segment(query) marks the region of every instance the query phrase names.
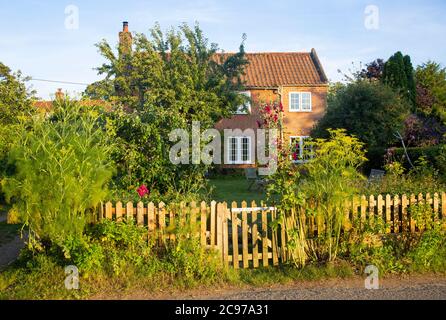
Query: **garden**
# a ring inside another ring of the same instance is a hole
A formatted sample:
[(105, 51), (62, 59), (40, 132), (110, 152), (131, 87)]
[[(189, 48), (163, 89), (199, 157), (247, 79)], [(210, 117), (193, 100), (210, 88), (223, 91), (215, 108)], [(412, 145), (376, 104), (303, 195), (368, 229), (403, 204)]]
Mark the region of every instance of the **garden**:
[[(298, 165), (289, 159), (297, 157), (295, 146), (288, 146), (278, 141), (277, 170), (264, 188), (251, 189), (243, 171), (222, 173), (220, 169), (207, 164), (175, 165), (169, 160), (170, 132), (174, 127), (189, 130), (193, 121), (199, 121), (203, 130), (212, 127), (219, 119), (229, 116), (247, 98), (237, 93), (243, 85), (240, 79), (246, 61), (242, 42), (239, 52), (218, 63), (212, 58), (218, 47), (209, 44), (199, 28), (185, 26), (165, 34), (156, 25), (149, 37), (142, 34), (135, 37), (132, 54), (120, 48), (117, 56), (106, 41), (97, 45), (107, 62), (97, 69), (104, 79), (89, 86), (83, 99), (56, 98), (47, 114), (33, 108), (33, 95), (25, 86), (25, 79), (0, 63), (0, 105), (2, 110), (0, 132), (2, 205), (8, 213), (8, 224), (0, 222), (0, 245), (18, 233), (27, 241), (17, 260), (0, 272), (0, 299), (93, 298), (111, 292), (182, 290), (197, 287), (258, 285), (307, 279), (362, 276), (369, 265), (376, 266), (382, 275), (432, 272), (446, 273), (446, 220), (445, 177), (446, 151), (443, 137), (439, 135), (444, 125), (446, 73), (431, 61), (408, 74), (398, 75), (406, 80), (396, 84), (397, 63), (410, 64), (410, 58), (397, 54), (384, 64), (375, 62), (343, 83), (331, 86), (327, 114), (314, 130), (308, 143), (312, 153), (307, 162)], [(280, 103), (263, 105), (263, 128), (281, 128)], [(261, 213), (254, 220), (253, 213), (228, 211), (233, 201), (246, 208), (254, 201), (260, 207), (274, 208), (274, 212)], [(352, 201), (364, 195), (378, 200), (364, 210), (359, 204), (353, 210)], [(112, 110), (99, 105), (86, 108), (82, 101), (101, 98), (112, 103)], [(382, 202), (384, 213), (377, 209), (380, 197), (394, 196), (387, 220), (386, 202)], [(384, 176), (376, 180), (367, 178), (370, 167), (385, 170)], [(215, 200), (215, 227), (211, 209), (200, 211), (199, 203), (210, 204)], [(438, 131), (427, 130), (425, 124), (438, 123)], [(216, 243), (222, 243), (221, 250), (212, 248), (214, 229)], [(74, 279), (68, 266), (74, 266), (79, 273)], [(239, 229), (243, 246), (238, 254)], [(369, 121), (358, 121), (365, 113)], [(183, 207), (194, 208), (183, 215)], [(440, 79), (431, 83), (432, 75)], [(253, 262), (245, 261), (250, 254)], [(134, 204), (129, 211), (127, 203)]]

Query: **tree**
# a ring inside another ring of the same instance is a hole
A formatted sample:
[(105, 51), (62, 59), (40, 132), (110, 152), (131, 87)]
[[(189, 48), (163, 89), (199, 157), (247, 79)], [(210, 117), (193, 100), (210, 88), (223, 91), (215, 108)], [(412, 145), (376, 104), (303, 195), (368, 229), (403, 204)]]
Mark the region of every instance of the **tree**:
[(169, 139), (169, 133), (174, 129), (190, 129), (192, 122), (199, 121), (202, 129), (211, 128), (220, 119), (231, 115), (246, 99), (243, 95), (236, 93), (242, 89), (241, 77), (246, 61), (243, 42), (238, 53), (222, 55), (217, 55), (218, 48), (216, 44), (209, 44), (198, 25), (193, 28), (183, 24), (178, 30), (171, 29), (165, 35), (157, 24), (148, 36), (138, 33), (133, 39), (133, 47), (118, 45), (118, 55), (115, 54), (108, 43), (103, 40), (98, 46), (101, 54), (106, 58), (107, 62), (98, 68), (99, 74), (105, 75), (105, 82), (91, 86), (86, 93), (93, 93), (108, 97), (123, 109), (106, 115), (109, 131), (120, 144), (114, 154), (118, 167), (117, 185), (126, 188), (144, 183), (150, 187), (151, 195), (168, 193), (177, 194), (200, 190), (202, 186), (206, 166), (173, 165), (169, 160), (169, 147), (173, 144)]
[(382, 59), (377, 59), (373, 61), (365, 65), (367, 66), (359, 72), (359, 77), (362, 79), (366, 79), (374, 81), (382, 79), (384, 67), (384, 60)]
[(27, 115), (32, 111), (32, 97), (34, 92), (27, 90), (25, 82), (29, 79), (23, 77), (20, 71), (16, 73), (12, 73), (10, 69), (2, 63), (0, 61), (0, 122), (1, 126), (17, 123), (20, 119), (20, 117)]
[(426, 116), (431, 116), (436, 117), (446, 123), (446, 68), (442, 68), (440, 64), (433, 61), (429, 61), (417, 67), (415, 74), (417, 82), (417, 99), (416, 103), (417, 111), (418, 112)]
[(341, 88), (338, 87), (335, 94), (329, 95), (327, 111), (325, 115), (318, 123), (313, 130), (312, 135), (316, 137), (328, 137), (328, 128), (342, 128), (346, 129), (348, 134), (355, 135), (370, 148), (379, 147), (384, 147), (396, 141), (394, 136), (395, 132), (403, 129), (403, 122), (408, 113), (407, 102), (399, 97), (390, 87), (379, 82), (359, 81), (346, 84)]
[(392, 55), (384, 65), (383, 73), (382, 78), (383, 83), (388, 85), (399, 93), (410, 102), (411, 106), (415, 106), (416, 90), (413, 67), (411, 61), (410, 56), (406, 55), (405, 56), (399, 51)]
[(34, 92), (27, 89), (25, 82), (29, 79), (22, 76), (21, 72), (12, 73), (10, 69), (2, 63), (0, 61), (0, 177), (6, 174), (7, 168), (7, 155), (11, 145), (16, 136), (10, 133), (15, 130), (15, 127), (23, 125), (21, 123), (28, 119), (34, 111), (32, 104), (32, 99)]

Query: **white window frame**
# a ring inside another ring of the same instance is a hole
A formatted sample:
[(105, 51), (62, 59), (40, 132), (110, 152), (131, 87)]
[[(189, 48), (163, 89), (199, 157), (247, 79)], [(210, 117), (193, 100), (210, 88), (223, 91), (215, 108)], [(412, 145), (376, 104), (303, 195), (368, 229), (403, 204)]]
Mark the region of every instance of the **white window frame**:
[[(310, 136), (291, 136), (289, 137), (290, 141), (290, 146), (293, 146), (293, 139), (299, 139), (299, 155), (298, 160), (294, 160), (292, 154), (290, 157), (292, 162), (297, 163), (301, 163), (299, 164), (305, 163), (309, 161), (308, 159), (306, 160), (303, 159), (304, 149), (304, 140), (310, 138)], [(312, 155), (309, 157), (311, 158), (314, 156)]]
[[(289, 92), (289, 112), (312, 112), (312, 93), (310, 92)], [(308, 95), (309, 97), (309, 109), (304, 109), (302, 108), (303, 104), (303, 97), (304, 95)], [(291, 103), (293, 94), (294, 95), (298, 95), (298, 108), (292, 108), (292, 103)]]
[[(252, 102), (248, 101), (246, 103), (237, 107), (237, 109), (234, 114), (239, 115), (247, 115), (251, 113), (251, 103)], [(250, 100), (251, 98), (251, 92), (249, 91), (242, 91), (238, 93), (247, 96)]]
[[(231, 136), (227, 138), (227, 155), (226, 153), (227, 163), (225, 164), (252, 164), (252, 141), (250, 136)], [(243, 148), (242, 150), (243, 143), (243, 139), (246, 139), (244, 138), (248, 139), (248, 159), (244, 161), (243, 160)], [(236, 159), (235, 161), (231, 160), (232, 150), (232, 139), (236, 139)]]

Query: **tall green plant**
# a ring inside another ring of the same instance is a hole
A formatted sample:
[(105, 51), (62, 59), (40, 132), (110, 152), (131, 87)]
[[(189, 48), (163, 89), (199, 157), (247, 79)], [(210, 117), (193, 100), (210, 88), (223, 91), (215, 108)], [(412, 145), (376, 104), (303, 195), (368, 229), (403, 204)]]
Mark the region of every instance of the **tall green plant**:
[[(288, 239), (288, 248), (291, 258), (298, 267), (304, 266), (308, 260), (313, 259), (317, 261), (334, 261), (337, 255), (341, 230), (347, 208), (347, 200), (357, 193), (357, 180), (364, 177), (358, 172), (358, 168), (366, 159), (364, 155), (363, 144), (355, 136), (348, 136), (343, 129), (333, 130), (329, 129), (330, 139), (317, 139), (310, 143), (314, 151), (314, 157), (307, 163), (300, 168), (291, 162), (289, 156), (282, 156), (277, 172), (274, 177), (273, 183), (269, 186), (269, 199), (277, 203), (276, 207), (281, 215), (280, 224), (285, 229)], [(308, 220), (313, 217), (319, 226), (317, 238), (308, 230)]]
[(365, 178), (359, 173), (358, 168), (367, 160), (363, 148), (364, 144), (355, 137), (346, 135), (345, 130), (339, 129), (337, 130), (329, 130), (330, 137), (328, 140), (322, 139), (315, 140), (314, 144), (315, 154), (314, 159), (308, 162), (304, 167), (308, 173), (306, 177), (302, 182), (300, 190), (305, 196), (311, 208), (308, 212), (314, 214), (317, 220), (322, 220), (323, 230), (318, 230), (318, 237), (310, 248), (313, 255), (320, 259), (332, 261), (337, 257), (339, 241), (342, 226), (348, 206), (348, 201), (352, 196), (358, 192), (357, 181)]
[(12, 147), (9, 156), (10, 163), (15, 166), (15, 173), (2, 181), (3, 189), (8, 199), (13, 201), (19, 210), (20, 218), (30, 230), (30, 247), (39, 248), (42, 243), (49, 242), (61, 243), (69, 237), (80, 236), (88, 219), (89, 210), (97, 206), (107, 193), (107, 185), (113, 174), (113, 164), (109, 159), (110, 144), (105, 135), (98, 125), (98, 113), (93, 110), (82, 110), (82, 106), (76, 102), (67, 100), (54, 101), (54, 113), (49, 117), (35, 117), (29, 130), (20, 129), (13, 133), (20, 137)]

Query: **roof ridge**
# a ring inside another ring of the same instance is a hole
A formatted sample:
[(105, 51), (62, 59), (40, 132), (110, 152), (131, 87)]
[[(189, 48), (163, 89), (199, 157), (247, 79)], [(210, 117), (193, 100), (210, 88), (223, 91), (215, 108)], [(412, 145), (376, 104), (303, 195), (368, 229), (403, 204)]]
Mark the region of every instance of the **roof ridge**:
[[(284, 54), (303, 54), (307, 55), (311, 54), (311, 51), (294, 51), (278, 52), (280, 51), (274, 52), (265, 51), (261, 51), (259, 52), (245, 52), (245, 54)], [(215, 54), (235, 54), (239, 52), (237, 52), (218, 52)]]

